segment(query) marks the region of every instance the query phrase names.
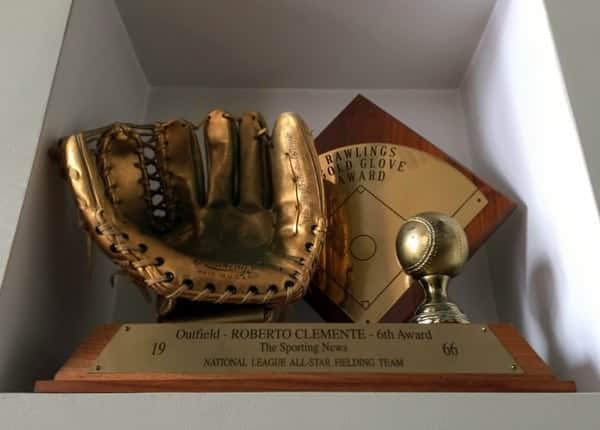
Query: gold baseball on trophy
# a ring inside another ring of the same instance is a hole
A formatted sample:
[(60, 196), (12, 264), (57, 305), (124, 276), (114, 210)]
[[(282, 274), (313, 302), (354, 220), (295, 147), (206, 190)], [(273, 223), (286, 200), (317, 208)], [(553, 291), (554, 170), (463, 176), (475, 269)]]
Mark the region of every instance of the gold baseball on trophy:
[(396, 242), (398, 258), (405, 272), (419, 282), (425, 291), (425, 300), (417, 309), (413, 321), (419, 323), (469, 323), (467, 317), (459, 310), (458, 306), (448, 300), (447, 290), (449, 280), (458, 274), (468, 257), (469, 252), (466, 234), (460, 225), (454, 218), (440, 213), (426, 212), (409, 219), (401, 228), (398, 234)]

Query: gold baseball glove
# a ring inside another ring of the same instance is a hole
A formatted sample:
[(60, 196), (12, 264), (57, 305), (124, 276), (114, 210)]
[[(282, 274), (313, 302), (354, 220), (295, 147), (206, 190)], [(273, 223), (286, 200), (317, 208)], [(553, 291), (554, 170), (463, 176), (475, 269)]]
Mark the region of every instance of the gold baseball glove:
[(248, 112), (238, 119), (220, 110), (213, 110), (203, 123), (207, 171), (205, 177), (201, 151), (195, 132), (198, 127), (182, 119), (145, 125), (115, 123), (108, 127), (66, 137), (59, 145), (59, 152), (88, 233), (113, 260), (136, 281), (153, 290), (163, 298), (160, 313), (164, 316), (172, 310), (176, 299), (227, 304), (278, 304), (289, 303), (301, 298), (307, 289), (316, 259), (322, 249), (326, 224), (323, 186), (311, 132), (298, 115), (289, 112), (279, 115), (271, 137), (260, 114)]

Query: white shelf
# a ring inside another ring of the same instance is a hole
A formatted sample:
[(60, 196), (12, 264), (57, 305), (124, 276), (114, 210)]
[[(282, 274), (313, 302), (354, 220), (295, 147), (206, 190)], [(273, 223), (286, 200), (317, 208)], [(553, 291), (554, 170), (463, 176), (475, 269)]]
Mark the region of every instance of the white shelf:
[(304, 430), (308, 428), (335, 430), (362, 430), (372, 428), (383, 430), (407, 427), (413, 429), (457, 429), (474, 430), (484, 428), (491, 430), (519, 429), (528, 430), (534, 429), (557, 430), (572, 428), (579, 430), (596, 430), (600, 417), (597, 406), (598, 396), (577, 394), (571, 396), (523, 394), (508, 395), (456, 394), (449, 395), (411, 393), (407, 394), (295, 393), (213, 394), (156, 394), (104, 395), (0, 395), (0, 410), (4, 422), (9, 424), (8, 428), (80, 429), (101, 430), (108, 428), (165, 429), (176, 425), (183, 428), (242, 429), (277, 429), (283, 426), (290, 430)]

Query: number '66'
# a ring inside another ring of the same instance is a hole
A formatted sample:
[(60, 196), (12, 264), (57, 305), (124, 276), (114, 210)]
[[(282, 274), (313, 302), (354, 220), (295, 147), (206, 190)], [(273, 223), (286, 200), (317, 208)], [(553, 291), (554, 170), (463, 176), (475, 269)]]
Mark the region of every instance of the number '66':
[(445, 356), (456, 356), (460, 353), (459, 352), (458, 348), (455, 342), (445, 342), (442, 346), (442, 350)]

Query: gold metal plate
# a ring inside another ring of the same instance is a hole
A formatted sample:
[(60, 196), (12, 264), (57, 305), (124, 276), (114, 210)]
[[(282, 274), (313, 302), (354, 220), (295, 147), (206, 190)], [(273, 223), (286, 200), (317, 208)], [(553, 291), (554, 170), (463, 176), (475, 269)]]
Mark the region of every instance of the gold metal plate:
[(180, 373), (279, 372), (361, 372), (519, 374), (523, 372), (492, 331), (485, 326), (473, 324), (441, 324), (425, 326), (414, 324), (221, 324), (182, 323), (178, 324), (136, 324), (122, 326), (108, 344), (90, 369), (92, 373), (149, 372)]
[(321, 262), (320, 288), (332, 300), (355, 322), (375, 322), (380, 320), (400, 298), (410, 286), (410, 278), (404, 274), (397, 258), (395, 244), (397, 232), (407, 219), (421, 212), (429, 211), (440, 212), (455, 217), (464, 229), (484, 208), (488, 202), (485, 196), (469, 178), (448, 163), (425, 152), (403, 145), (380, 143), (364, 143), (356, 145), (346, 146), (319, 155), (321, 168), (324, 175), (329, 219), (329, 229), (326, 242), (326, 249)]

